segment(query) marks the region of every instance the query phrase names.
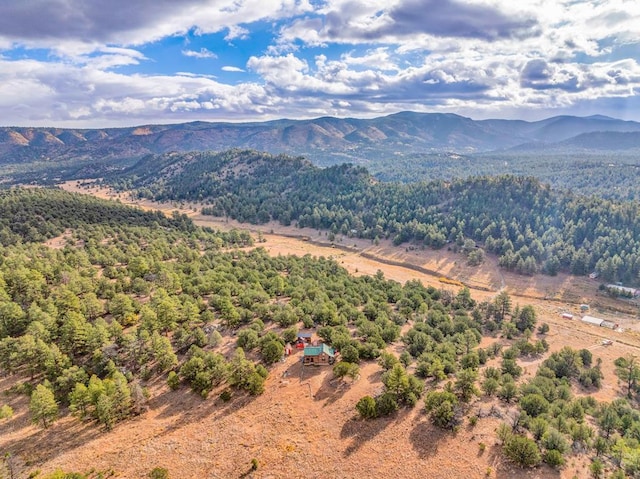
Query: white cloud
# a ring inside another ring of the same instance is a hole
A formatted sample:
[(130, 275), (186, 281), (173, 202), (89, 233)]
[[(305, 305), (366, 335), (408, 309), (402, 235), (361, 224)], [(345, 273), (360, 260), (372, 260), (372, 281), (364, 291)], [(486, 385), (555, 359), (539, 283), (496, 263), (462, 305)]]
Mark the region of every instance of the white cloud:
[(368, 67), (384, 71), (397, 71), (400, 69), (397, 62), (389, 52), (388, 47), (381, 47), (369, 50), (363, 55), (358, 56), (352, 52), (341, 55), (341, 60), (346, 64), (350, 66), (360, 67)]
[(313, 9), (307, 0), (182, 0), (178, 2), (173, 0), (111, 0), (106, 7), (104, 2), (96, 0), (32, 0), (23, 2), (0, 2), (0, 45), (18, 43), (27, 47), (54, 48), (64, 52), (83, 50), (100, 45), (111, 44), (134, 46), (156, 41), (169, 36), (182, 35), (193, 29), (199, 34), (216, 33), (228, 28), (231, 35), (242, 36), (245, 29), (239, 25), (294, 16)]
[(233, 25), (228, 28), (229, 32), (224, 38), (227, 42), (235, 39), (239, 39), (244, 40), (249, 38), (250, 31), (248, 29), (235, 25)]
[(206, 77), (172, 76), (158, 75), (154, 76), (126, 75), (65, 63), (38, 62), (33, 60), (13, 61), (0, 60), (0, 110), (5, 112), (10, 125), (41, 125), (98, 126), (112, 124), (131, 124), (154, 121), (161, 118), (167, 121), (191, 120), (201, 118), (213, 110), (221, 111), (224, 119), (246, 119), (265, 113), (266, 109), (273, 101), (262, 86), (252, 83), (229, 86)]
[[(6, 51), (0, 59), (0, 113), (6, 123), (130, 123), (159, 120), (306, 117), (315, 115), (368, 116), (401, 110), (446, 111), (491, 116), (521, 112), (584, 109), (589, 102), (607, 109), (640, 96), (640, 3), (636, 0), (586, 0), (578, 1), (518, 0), (275, 0), (113, 0), (107, 10), (96, 0), (34, 0), (27, 2), (0, 2), (0, 48)], [(245, 65), (256, 81), (234, 84), (218, 71), (219, 76), (182, 72), (171, 75), (126, 75), (146, 60), (142, 46), (172, 36), (215, 33), (226, 32), (225, 41), (214, 49), (183, 49), (183, 55), (194, 58), (224, 58), (221, 72), (238, 73), (246, 70), (232, 64)], [(275, 38), (247, 59), (233, 41), (252, 42), (268, 33), (270, 24)], [(28, 60), (31, 47), (48, 49), (49, 60)], [(10, 60), (14, 46), (27, 58)], [(252, 34), (259, 21), (260, 35)]]
[(189, 50), (182, 50), (182, 54), (185, 56), (200, 59), (215, 59), (219, 57), (216, 54), (205, 48), (201, 48), (199, 51)]
[(245, 72), (245, 70), (241, 68), (233, 66), (224, 66), (220, 69), (227, 72)]

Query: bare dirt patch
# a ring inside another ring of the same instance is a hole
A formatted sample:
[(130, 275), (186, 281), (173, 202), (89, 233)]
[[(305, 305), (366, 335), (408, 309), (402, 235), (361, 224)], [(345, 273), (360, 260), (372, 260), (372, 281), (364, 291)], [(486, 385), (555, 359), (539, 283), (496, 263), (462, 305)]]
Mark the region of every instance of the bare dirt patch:
[(44, 245), (53, 249), (63, 249), (67, 245), (69, 241), (72, 237), (72, 230), (66, 230), (65, 232), (58, 236), (50, 239), (44, 242)]

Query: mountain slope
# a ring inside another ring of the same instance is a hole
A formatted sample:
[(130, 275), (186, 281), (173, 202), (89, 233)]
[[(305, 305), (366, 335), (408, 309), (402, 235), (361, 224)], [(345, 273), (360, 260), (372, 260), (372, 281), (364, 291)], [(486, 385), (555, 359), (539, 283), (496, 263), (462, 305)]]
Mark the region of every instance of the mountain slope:
[[(90, 130), (76, 129), (8, 127), (0, 128), (0, 164), (12, 164), (33, 161), (43, 161), (55, 164), (70, 161), (76, 164), (127, 160), (130, 164), (150, 153), (164, 153), (172, 151), (225, 150), (232, 148), (249, 148), (276, 154), (283, 153), (306, 156), (316, 164), (324, 166), (348, 161), (366, 165), (374, 161), (398, 155), (441, 151), (469, 153), (502, 150), (533, 142), (537, 146), (560, 142), (585, 133), (600, 132), (640, 132), (640, 123), (595, 116), (582, 118), (565, 116), (534, 122), (514, 120), (486, 120), (478, 121), (452, 114), (403, 112), (383, 117), (366, 119), (324, 117), (310, 120), (281, 120), (253, 123), (219, 123), (197, 122), (169, 125), (145, 125), (137, 127)], [(604, 145), (611, 141), (603, 137)]]
[(558, 147), (581, 148), (591, 150), (608, 150), (612, 151), (623, 150), (640, 149), (640, 132), (632, 131), (634, 132), (601, 132), (583, 133), (562, 142), (558, 143)]

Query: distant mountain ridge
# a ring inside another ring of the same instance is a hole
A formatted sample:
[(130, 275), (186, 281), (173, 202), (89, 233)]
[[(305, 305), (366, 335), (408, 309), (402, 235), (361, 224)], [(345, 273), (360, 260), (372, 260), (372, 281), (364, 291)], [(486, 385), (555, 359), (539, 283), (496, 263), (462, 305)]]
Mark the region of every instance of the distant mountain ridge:
[(524, 150), (583, 148), (600, 150), (605, 149), (637, 148), (637, 141), (628, 139), (620, 143), (620, 133), (640, 134), (640, 123), (595, 115), (587, 117), (559, 116), (533, 122), (518, 120), (475, 120), (455, 114), (403, 112), (371, 119), (323, 117), (309, 120), (282, 120), (242, 123), (222, 123), (196, 122), (168, 125), (145, 125), (125, 128), (79, 129), (12, 127), (0, 127), (0, 164), (36, 161), (138, 159), (146, 155), (178, 151), (226, 150), (232, 148), (249, 148), (276, 154), (283, 153), (306, 156), (316, 164), (327, 165), (348, 161), (364, 164), (366, 160), (411, 153), (444, 152), (472, 153), (512, 149)]

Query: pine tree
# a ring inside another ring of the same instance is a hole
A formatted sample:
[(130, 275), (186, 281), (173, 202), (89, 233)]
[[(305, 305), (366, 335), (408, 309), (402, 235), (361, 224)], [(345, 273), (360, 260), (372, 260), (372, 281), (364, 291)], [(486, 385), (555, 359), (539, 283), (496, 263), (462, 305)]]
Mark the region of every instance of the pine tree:
[(36, 387), (31, 396), (30, 405), (30, 409), (32, 416), (32, 421), (36, 424), (40, 423), (44, 429), (48, 428), (58, 416), (58, 406), (53, 393), (50, 389), (41, 384)]
[(106, 394), (101, 394), (98, 399), (96, 406), (96, 415), (99, 422), (104, 425), (107, 430), (111, 430), (116, 419), (116, 414), (112, 398)]

